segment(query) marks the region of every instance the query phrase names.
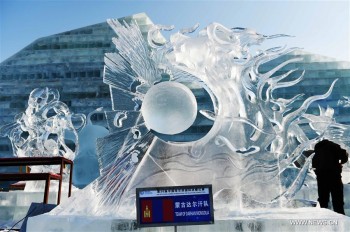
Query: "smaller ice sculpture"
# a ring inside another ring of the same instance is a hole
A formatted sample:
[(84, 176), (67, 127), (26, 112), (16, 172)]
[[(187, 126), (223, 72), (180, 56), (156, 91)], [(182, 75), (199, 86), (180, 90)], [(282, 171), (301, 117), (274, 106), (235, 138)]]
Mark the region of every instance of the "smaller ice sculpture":
[(147, 93), (144, 98), (141, 110), (147, 128), (152, 129), (160, 133), (167, 134), (175, 134), (183, 132), (191, 126), (196, 119), (197, 111), (197, 103), (195, 97), (189, 88), (182, 84), (177, 82), (162, 82), (152, 87)]
[(60, 96), (58, 90), (46, 88), (35, 88), (30, 94), (28, 102), (28, 106), (26, 111), (15, 116), (15, 121), (0, 128), (0, 137), (8, 136), (12, 144), (14, 155), (18, 157), (38, 157), (61, 156), (73, 160), (78, 149), (78, 139), (77, 130), (81, 129), (85, 124), (85, 115), (81, 114), (72, 114), (67, 105), (59, 100)]

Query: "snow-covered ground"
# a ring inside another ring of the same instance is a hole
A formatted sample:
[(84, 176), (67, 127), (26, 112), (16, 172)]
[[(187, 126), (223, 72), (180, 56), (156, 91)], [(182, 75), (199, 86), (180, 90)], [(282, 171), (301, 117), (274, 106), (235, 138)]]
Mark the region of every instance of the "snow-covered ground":
[[(177, 231), (205, 232), (222, 231), (241, 231), (305, 231), (346, 231), (350, 226), (350, 217), (344, 216), (336, 213), (330, 210), (312, 207), (313, 208), (307, 208), (285, 209), (287, 208), (237, 211), (230, 212), (225, 218), (218, 220), (212, 225), (178, 226)], [(74, 216), (55, 216), (47, 214), (33, 217), (28, 220), (27, 232), (36, 232), (43, 231), (47, 232), (70, 231), (165, 231), (174, 231), (174, 227), (155, 227), (138, 229), (135, 220), (120, 219), (112, 217)]]
[[(343, 229), (350, 226), (350, 218), (333, 212), (331, 210), (314, 207), (306, 208), (289, 208), (245, 210), (239, 211), (219, 210), (215, 211), (215, 225), (199, 226), (186, 226), (178, 227), (178, 231), (250, 231), (249, 227), (253, 227), (260, 231), (347, 231)], [(111, 215), (103, 217), (88, 216), (87, 212), (82, 212), (78, 215), (58, 215), (48, 214), (32, 217), (28, 221), (28, 231), (118, 231), (116, 228), (134, 229), (136, 225), (134, 219), (120, 219), (120, 217), (115, 215)], [(16, 191), (0, 193), (0, 203), (1, 207), (0, 218), (4, 219), (7, 215), (8, 220), (0, 222), (0, 228), (11, 228), (14, 223), (24, 217), (29, 207), (31, 202), (40, 202), (42, 199), (42, 192), (23, 192)], [(300, 199), (312, 201), (317, 201), (317, 190), (315, 181), (307, 181), (306, 183), (296, 196), (296, 199)], [(72, 202), (77, 206), (90, 202), (94, 198), (90, 186), (83, 190), (74, 189), (73, 197), (80, 200)], [(344, 184), (345, 208), (346, 215), (350, 216), (350, 184)], [(157, 228), (150, 231), (174, 231), (171, 227)], [(56, 192), (50, 192), (50, 202), (54, 203), (56, 199)], [(66, 198), (66, 192), (64, 189), (61, 196)], [(65, 204), (65, 198), (60, 206)], [(52, 186), (52, 190), (58, 189)], [(149, 231), (146, 228), (142, 231)]]

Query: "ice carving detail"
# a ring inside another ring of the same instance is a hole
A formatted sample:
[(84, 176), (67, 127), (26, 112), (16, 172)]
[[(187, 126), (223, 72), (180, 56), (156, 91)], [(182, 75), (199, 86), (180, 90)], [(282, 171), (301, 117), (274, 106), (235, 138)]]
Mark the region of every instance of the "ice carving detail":
[[(29, 95), (28, 106), (24, 112), (15, 116), (15, 122), (11, 123), (0, 128), (0, 136), (9, 136), (15, 155), (19, 157), (39, 157), (62, 156), (67, 158), (73, 160), (77, 151), (79, 146), (78, 139), (77, 130), (81, 129), (85, 124), (85, 115), (81, 114), (75, 114), (71, 113), (67, 105), (60, 101), (59, 100), (60, 96), (58, 91), (55, 89), (45, 88), (34, 89)], [(70, 140), (74, 144), (74, 148), (71, 149), (66, 143)]]
[[(89, 213), (96, 215), (119, 215), (123, 217), (134, 217), (135, 188), (151, 186), (205, 184), (213, 184), (215, 204), (236, 209), (244, 207), (274, 207), (283, 205), (290, 200), (301, 187), (309, 168), (310, 156), (306, 161), (303, 167), (298, 170), (296, 175), (290, 176), (281, 175), (294, 166), (294, 162), (322, 136), (329, 136), (339, 140), (329, 129), (333, 126), (337, 132), (350, 130), (330, 119), (330, 110), (325, 116), (322, 110), (319, 115), (307, 115), (306, 111), (312, 102), (327, 98), (330, 94), (337, 80), (334, 81), (327, 92), (304, 99), (300, 108), (295, 108), (293, 104), (304, 96), (299, 94), (289, 99), (274, 97), (274, 91), (280, 88), (286, 88), (298, 84), (304, 78), (304, 72), (292, 80), (286, 78), (299, 70), (287, 71), (280, 75), (275, 74), (294, 62), (301, 61), (298, 58), (287, 60), (265, 73), (258, 71), (261, 65), (297, 49), (277, 47), (255, 53), (251, 50), (253, 45), (258, 46), (266, 40), (286, 36), (281, 34), (266, 36), (244, 28), (236, 28), (230, 29), (218, 23), (211, 24), (199, 31), (197, 36), (191, 36), (198, 26), (175, 33), (171, 36), (169, 41), (158, 42), (160, 31), (173, 28), (157, 25), (150, 29), (145, 41), (136, 23), (122, 24), (116, 20), (107, 20), (118, 36), (113, 41), (119, 53), (106, 54), (104, 82), (119, 91), (122, 96), (128, 96), (132, 100), (144, 101), (146, 94), (162, 79), (162, 75), (169, 76), (169, 82), (178, 82), (184, 84), (196, 83), (208, 92), (214, 106), (214, 111), (203, 110), (199, 112), (210, 120), (214, 121), (214, 125), (208, 134), (200, 140), (183, 143), (174, 143), (166, 142), (152, 135), (146, 127), (141, 115), (146, 116), (147, 109), (142, 109), (133, 126), (123, 126), (98, 142), (99, 154), (103, 161), (101, 175), (87, 191), (93, 191), (96, 197)], [(317, 136), (310, 138), (300, 124), (309, 123), (311, 129), (316, 131)], [(81, 210), (65, 206), (53, 212), (63, 214)], [(147, 131), (135, 139), (135, 127)], [(181, 108), (175, 108), (182, 114)], [(281, 183), (292, 183), (286, 186)], [(122, 124), (114, 124), (115, 128)]]

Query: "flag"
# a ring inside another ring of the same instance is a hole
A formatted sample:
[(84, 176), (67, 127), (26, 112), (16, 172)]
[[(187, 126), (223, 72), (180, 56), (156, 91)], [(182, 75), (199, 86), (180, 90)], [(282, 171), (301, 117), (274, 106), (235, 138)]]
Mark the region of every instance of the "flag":
[(152, 200), (141, 200), (141, 223), (152, 223), (153, 214), (152, 207)]

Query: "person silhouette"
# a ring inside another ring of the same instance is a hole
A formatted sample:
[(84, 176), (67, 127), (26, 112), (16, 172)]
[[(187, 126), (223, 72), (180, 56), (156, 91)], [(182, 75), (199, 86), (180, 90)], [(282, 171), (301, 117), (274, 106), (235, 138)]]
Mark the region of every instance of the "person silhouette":
[(338, 213), (345, 215), (344, 208), (344, 202), (343, 185), (341, 177), (342, 168), (342, 164), (345, 164), (348, 160), (348, 154), (345, 149), (341, 148), (341, 146), (331, 141), (324, 139), (319, 142), (315, 145), (314, 150), (315, 154), (312, 160), (312, 166), (315, 170), (316, 178), (317, 176), (318, 194), (318, 200), (322, 208), (328, 208), (330, 193), (332, 197), (333, 210)]

